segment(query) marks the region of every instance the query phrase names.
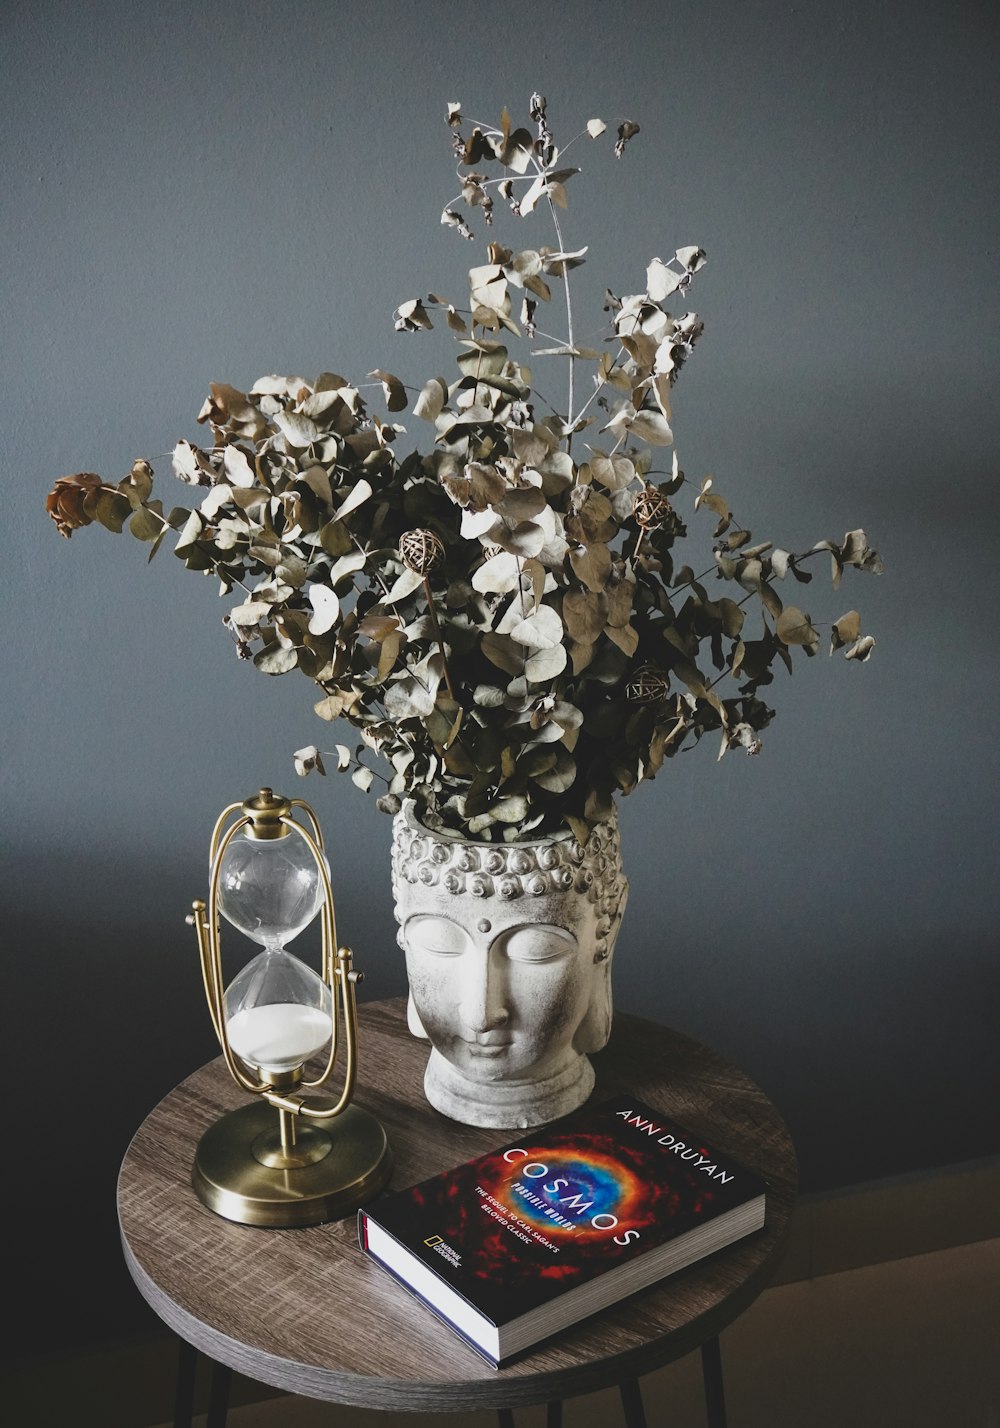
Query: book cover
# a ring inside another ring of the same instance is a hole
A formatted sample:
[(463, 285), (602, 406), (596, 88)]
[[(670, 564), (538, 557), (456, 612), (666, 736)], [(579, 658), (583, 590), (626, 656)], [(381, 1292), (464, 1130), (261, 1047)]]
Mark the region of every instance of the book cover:
[(626, 1094), (580, 1110), (547, 1127), (524, 1132), (504, 1146), (375, 1203), (358, 1213), (362, 1246), (495, 1362), (763, 1225), (765, 1185), (759, 1178), (689, 1133), (679, 1124)]

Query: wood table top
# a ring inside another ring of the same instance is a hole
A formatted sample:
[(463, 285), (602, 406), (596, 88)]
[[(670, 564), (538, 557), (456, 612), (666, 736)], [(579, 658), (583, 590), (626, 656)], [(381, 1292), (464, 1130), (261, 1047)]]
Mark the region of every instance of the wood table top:
[[(640, 1376), (691, 1351), (720, 1332), (764, 1289), (777, 1268), (793, 1211), (797, 1184), (796, 1158), (788, 1130), (770, 1099), (738, 1067), (677, 1032), (619, 1012), (608, 1047), (592, 1059), (598, 1076), (594, 1099), (626, 1091), (686, 1126), (768, 1182), (765, 1229), (572, 1328), (501, 1370), (492, 1368), (358, 1247), (356, 1216), (309, 1228), (261, 1229), (227, 1221), (204, 1207), (191, 1186), (191, 1168), (198, 1139), (221, 1114), (248, 1103), (219, 1058), (199, 1069), (165, 1097), (139, 1128), (121, 1165), (117, 1208), (126, 1262), (141, 1294), (166, 1324), (203, 1353), (253, 1379), (303, 1396), (370, 1408), (451, 1411), (513, 1407), (571, 1397)], [(421, 1087), (429, 1046), (408, 1033), (403, 997), (360, 1005), (360, 1063), (355, 1101), (383, 1122), (395, 1159), (388, 1194), (507, 1143), (508, 1133), (462, 1126), (428, 1106)]]

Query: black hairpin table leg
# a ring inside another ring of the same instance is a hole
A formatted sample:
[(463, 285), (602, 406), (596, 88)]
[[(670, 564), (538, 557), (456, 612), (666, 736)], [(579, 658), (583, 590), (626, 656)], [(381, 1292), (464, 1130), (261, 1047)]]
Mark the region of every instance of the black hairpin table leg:
[(178, 1359), (174, 1406), (174, 1428), (191, 1428), (192, 1423), (197, 1352), (193, 1346), (181, 1338), (178, 1342)]
[(626, 1428), (647, 1428), (646, 1420), (638, 1378), (624, 1379), (620, 1385), (620, 1392), (625, 1418)]
[(227, 1416), (232, 1374), (232, 1369), (213, 1360), (210, 1384), (208, 1410), (206, 1420), (206, 1428), (225, 1428)]
[(550, 1402), (546, 1408), (546, 1428), (562, 1428), (562, 1400)]
[(508, 1409), (497, 1409), (498, 1423), (498, 1428), (516, 1428), (512, 1410)]
[(717, 1336), (703, 1343), (701, 1351), (708, 1428), (726, 1428), (726, 1415), (720, 1344)]

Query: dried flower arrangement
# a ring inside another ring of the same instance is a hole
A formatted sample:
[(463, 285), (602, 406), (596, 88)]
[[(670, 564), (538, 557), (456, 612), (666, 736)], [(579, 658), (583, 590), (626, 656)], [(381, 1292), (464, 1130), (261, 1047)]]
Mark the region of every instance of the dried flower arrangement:
[[(371, 411), (358, 386), (329, 371), (314, 380), (269, 375), (245, 392), (215, 383), (198, 417), (212, 442), (179, 441), (172, 456), (175, 476), (206, 493), (195, 506), (164, 510), (145, 459), (114, 485), (89, 472), (58, 480), (46, 504), (62, 535), (95, 521), (150, 543), (150, 560), (168, 535), (185, 567), (219, 578), (223, 593), (242, 592), (224, 618), (240, 655), (271, 676), (299, 670), (319, 687), (318, 717), (347, 720), (361, 741), (325, 754), (313, 745), (294, 754), (298, 772), (348, 770), (363, 790), (385, 777), (380, 807), (393, 814), (411, 796), (425, 825), (461, 836), (512, 841), (569, 826), (581, 842), (621, 795), (656, 776), (666, 760), (714, 731), (721, 756), (736, 746), (754, 754), (773, 713), (761, 697), (779, 660), (791, 671), (793, 652), (812, 657), (822, 637), (808, 614), (779, 596), (779, 581), (809, 582), (809, 558), (827, 552), (837, 590), (845, 566), (879, 573), (883, 563), (860, 529), (797, 554), (754, 539), (709, 477), (696, 482), (657, 458), (672, 444), (671, 391), (703, 328), (695, 312), (673, 315), (664, 304), (685, 299), (707, 256), (695, 245), (648, 264), (643, 292), (606, 298), (607, 340), (601, 352), (575, 341), (570, 275), (588, 251), (564, 246), (559, 214), (574, 174), (548, 125), (546, 100), (536, 93), (528, 105), (532, 128), (467, 122), (456, 103), (446, 110), (462, 190), (441, 221), (469, 240), (476, 216), (492, 229), (498, 199), (518, 221), (541, 209), (554, 221), (555, 246), (515, 249), (490, 241), (485, 262), (469, 270), (470, 305), (460, 308), (434, 294), (396, 309), (395, 329), (418, 333), (441, 314), (460, 347), (456, 380), (431, 377), (413, 399), (412, 412), (434, 432), (431, 449), (396, 455), (403, 428), (393, 421), (412, 397), (396, 375), (372, 372), (387, 414)], [(568, 370), (567, 408), (546, 410), (527, 366), (510, 352), (512, 341), (537, 341), (536, 312), (561, 282), (567, 323), (565, 340), (529, 351)], [(853, 609), (831, 623), (830, 649), (866, 661), (874, 644)], [(703, 523), (704, 561), (683, 557), (692, 522)], [(627, 121), (617, 129), (617, 157), (640, 130)], [(594, 118), (574, 141), (597, 141), (607, 128)], [(365, 762), (372, 751), (389, 765), (383, 776)], [(587, 372), (586, 396), (577, 402), (580, 371)]]

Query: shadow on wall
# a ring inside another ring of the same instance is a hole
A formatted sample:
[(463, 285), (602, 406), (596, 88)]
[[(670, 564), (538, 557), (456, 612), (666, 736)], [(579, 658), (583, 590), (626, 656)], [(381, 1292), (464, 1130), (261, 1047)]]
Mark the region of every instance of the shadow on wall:
[[(115, 1208), (117, 1172), (131, 1138), (151, 1108), (181, 1080), (218, 1053), (203, 992), (194, 931), (183, 922), (192, 897), (204, 894), (182, 869), (94, 865), (81, 855), (59, 859), (56, 901), (41, 859), (11, 858), (8, 875), (21, 894), (5, 930), (15, 955), (8, 962), (5, 990), (9, 1016), (7, 1065), (27, 1067), (25, 1084), (13, 1107), (12, 1172), (4, 1176), (5, 1278), (18, 1310), (3, 1343), (6, 1360), (155, 1330), (159, 1323), (133, 1286), (121, 1255)], [(365, 929), (365, 950), (357, 959), (370, 973), (360, 999), (399, 995), (405, 986), (389, 908), (386, 926), (369, 910), (362, 919), (347, 905), (343, 923)], [(222, 937), (226, 977), (231, 977), (252, 945), (233, 932)], [(293, 949), (308, 956), (308, 932)]]

